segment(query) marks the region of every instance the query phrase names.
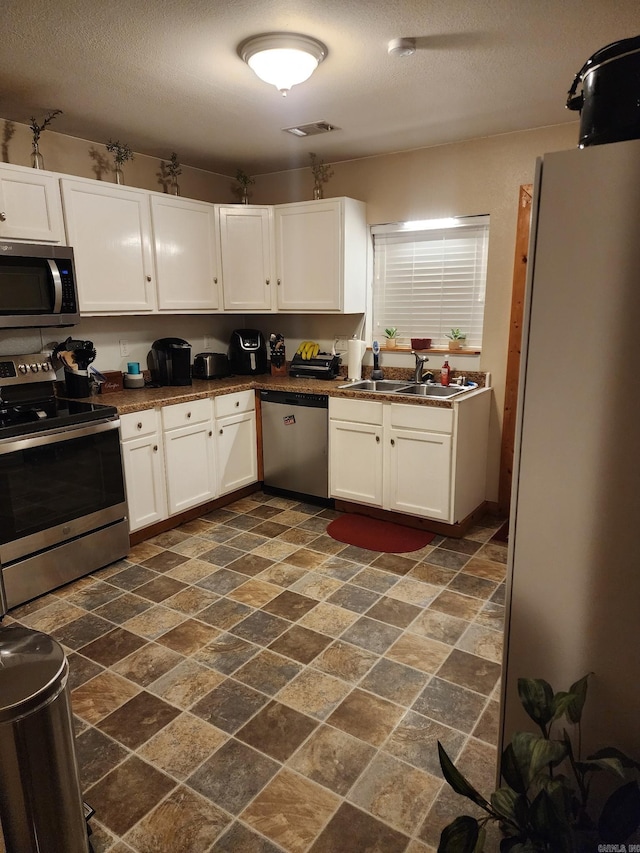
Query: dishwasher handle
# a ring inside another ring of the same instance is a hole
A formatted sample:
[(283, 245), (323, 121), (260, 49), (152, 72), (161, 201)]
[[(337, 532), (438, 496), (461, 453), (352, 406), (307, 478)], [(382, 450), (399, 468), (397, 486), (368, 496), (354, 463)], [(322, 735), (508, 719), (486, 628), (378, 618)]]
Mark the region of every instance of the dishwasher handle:
[(328, 395), (324, 394), (312, 394), (301, 392), (288, 392), (282, 391), (260, 390), (260, 400), (264, 403), (274, 403), (293, 406), (328, 409)]

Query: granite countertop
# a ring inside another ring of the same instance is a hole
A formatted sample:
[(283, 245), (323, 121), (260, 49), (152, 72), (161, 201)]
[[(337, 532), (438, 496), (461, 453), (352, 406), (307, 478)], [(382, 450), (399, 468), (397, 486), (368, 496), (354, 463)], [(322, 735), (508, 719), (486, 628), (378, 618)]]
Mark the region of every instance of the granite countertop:
[[(394, 394), (371, 393), (339, 388), (348, 381), (344, 375), (332, 380), (324, 380), (308, 378), (296, 378), (266, 374), (257, 376), (238, 376), (212, 380), (193, 379), (191, 386), (169, 386), (153, 388), (130, 389), (84, 398), (84, 402), (100, 403), (115, 406), (121, 415), (156, 407), (174, 404), (246, 390), (275, 390), (304, 393), (325, 394), (329, 396), (378, 401), (393, 401), (413, 405), (423, 405), (442, 408), (451, 408), (456, 400), (399, 397)], [(399, 369), (385, 371), (385, 378), (411, 380), (410, 371)], [(466, 372), (465, 376), (471, 381), (478, 383), (480, 391), (486, 384), (486, 374)]]

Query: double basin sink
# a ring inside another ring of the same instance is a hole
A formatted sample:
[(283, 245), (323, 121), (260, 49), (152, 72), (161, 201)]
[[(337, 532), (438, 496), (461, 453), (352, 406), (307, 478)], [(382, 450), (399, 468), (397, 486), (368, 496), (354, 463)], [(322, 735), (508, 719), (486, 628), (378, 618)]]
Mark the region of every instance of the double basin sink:
[(399, 380), (386, 380), (363, 380), (340, 385), (340, 389), (370, 393), (373, 392), (415, 397), (449, 399), (474, 389), (478, 387), (476, 383), (471, 383), (465, 386), (457, 385), (444, 386), (437, 384), (416, 383)]

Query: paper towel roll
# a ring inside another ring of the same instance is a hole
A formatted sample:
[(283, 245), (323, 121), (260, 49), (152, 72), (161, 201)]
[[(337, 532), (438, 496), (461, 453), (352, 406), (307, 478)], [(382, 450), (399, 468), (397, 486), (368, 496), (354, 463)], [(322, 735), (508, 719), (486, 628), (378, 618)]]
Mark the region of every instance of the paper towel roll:
[(363, 341), (355, 339), (349, 339), (347, 346), (348, 370), (348, 379), (354, 381), (362, 379), (362, 360), (364, 353), (365, 346)]

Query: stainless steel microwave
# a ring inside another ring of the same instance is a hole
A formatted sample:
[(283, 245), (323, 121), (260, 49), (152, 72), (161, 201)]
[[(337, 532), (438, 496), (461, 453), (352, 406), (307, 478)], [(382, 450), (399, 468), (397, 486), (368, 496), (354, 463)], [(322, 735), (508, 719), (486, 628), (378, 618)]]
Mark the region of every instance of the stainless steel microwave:
[(70, 247), (0, 241), (0, 329), (54, 326), (72, 326), (80, 321), (73, 251)]

